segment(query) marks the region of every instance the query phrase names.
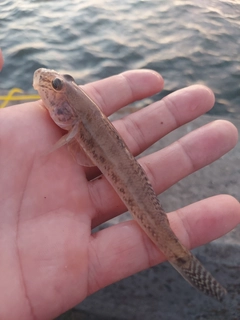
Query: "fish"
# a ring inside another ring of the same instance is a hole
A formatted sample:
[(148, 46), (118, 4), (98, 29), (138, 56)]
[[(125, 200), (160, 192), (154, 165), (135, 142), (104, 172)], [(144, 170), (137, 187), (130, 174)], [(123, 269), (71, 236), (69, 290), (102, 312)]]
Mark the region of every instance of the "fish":
[(53, 121), (61, 128), (68, 132), (53, 146), (54, 150), (67, 144), (75, 152), (79, 151), (80, 164), (87, 166), (97, 166), (103, 175), (104, 175), (141, 228), (164, 255), (170, 263), (191, 285), (207, 295), (221, 301), (227, 293), (226, 289), (209, 273), (195, 256), (181, 244), (179, 240), (171, 229), (168, 218), (144, 170), (132, 154), (123, 140), (111, 122), (103, 113), (97, 104), (76, 83), (72, 76), (65, 74), (60, 74), (53, 70), (42, 68), (35, 70), (33, 78), (33, 86), (38, 92)]

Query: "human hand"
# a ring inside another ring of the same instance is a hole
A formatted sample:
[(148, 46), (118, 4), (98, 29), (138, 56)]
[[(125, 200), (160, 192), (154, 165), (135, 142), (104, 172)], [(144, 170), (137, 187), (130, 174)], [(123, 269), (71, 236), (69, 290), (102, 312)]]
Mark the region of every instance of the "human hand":
[[(135, 221), (124, 222), (91, 235), (91, 229), (126, 210), (124, 206), (105, 178), (90, 180), (98, 174), (95, 168), (85, 168), (78, 165), (64, 147), (50, 154), (45, 154), (64, 133), (52, 121), (41, 103), (37, 101), (0, 110), (0, 249), (1, 261), (0, 266), (1, 300), (0, 319), (51, 319), (82, 301), (88, 295), (118, 280), (163, 261), (164, 257), (143, 232)], [(166, 148), (140, 160), (157, 193), (162, 192), (184, 177), (219, 158), (237, 143), (237, 129), (228, 121), (215, 121), (193, 132)], [(203, 114), (212, 107), (214, 100), (212, 92), (203, 86), (194, 86), (178, 91), (114, 124), (135, 156), (169, 132)], [(221, 195), (192, 204), (168, 215), (172, 229), (184, 245), (189, 248), (208, 242), (228, 232), (240, 222), (240, 205), (233, 197)], [(85, 91), (93, 98), (107, 115), (134, 101), (153, 95), (163, 88), (163, 79), (153, 71), (128, 71), (128, 72), (84, 86)]]

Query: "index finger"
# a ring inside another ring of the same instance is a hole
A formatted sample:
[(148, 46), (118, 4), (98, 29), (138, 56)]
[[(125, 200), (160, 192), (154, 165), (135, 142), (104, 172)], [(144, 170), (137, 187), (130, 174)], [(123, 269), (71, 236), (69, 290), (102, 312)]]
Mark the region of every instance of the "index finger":
[(152, 70), (148, 70), (135, 70), (127, 71), (117, 75), (113, 76), (91, 83), (87, 84), (82, 87), (86, 92), (99, 106), (102, 110), (105, 115), (107, 116), (111, 114), (121, 108), (133, 102), (153, 95), (157, 93), (162, 90), (164, 82), (160, 74)]

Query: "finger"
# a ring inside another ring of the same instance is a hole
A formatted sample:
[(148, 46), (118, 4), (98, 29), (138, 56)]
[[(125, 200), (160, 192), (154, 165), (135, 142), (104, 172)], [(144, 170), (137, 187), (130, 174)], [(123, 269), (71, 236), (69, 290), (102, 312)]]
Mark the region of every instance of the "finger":
[(216, 120), (188, 134), (174, 143), (160, 151), (152, 155), (146, 157), (141, 163), (151, 182), (158, 195), (159, 194), (183, 178), (211, 163), (215, 161), (232, 149), (236, 144), (238, 140), (238, 132), (235, 126), (230, 122), (223, 120)]
[[(161, 262), (165, 260), (165, 256), (160, 252), (147, 236), (140, 228), (135, 221), (128, 221), (103, 230), (93, 235), (89, 255), (89, 264), (90, 268), (89, 277), (89, 290), (88, 295), (108, 285)], [(228, 232), (240, 223), (240, 203), (235, 199), (226, 195), (222, 195), (206, 199), (181, 209), (180, 211), (171, 213), (168, 215), (171, 227), (181, 242), (188, 248), (198, 246), (213, 240)]]
[(0, 50), (0, 72), (2, 68), (4, 63), (3, 57), (1, 49)]
[[(206, 125), (190, 133), (171, 145), (155, 153), (145, 157), (139, 160), (145, 171), (157, 194), (162, 192), (178, 181), (195, 171), (211, 163), (230, 150), (234, 147), (237, 141), (237, 130), (230, 122), (218, 120)], [(101, 176), (101, 179), (97, 179), (89, 182), (89, 189), (91, 197), (96, 209), (93, 221), (93, 227), (125, 211), (125, 207), (115, 192), (105, 178)]]
[[(131, 152), (136, 156), (142, 152), (151, 145), (173, 130), (182, 125), (196, 118), (210, 110), (214, 103), (214, 96), (211, 90), (204, 86), (199, 85), (195, 85), (190, 87), (179, 90), (169, 95), (163, 99), (120, 120), (114, 122), (114, 125), (126, 143)], [(94, 179), (99, 174), (99, 170), (92, 170), (86, 169), (86, 175), (88, 180)]]
[(133, 154), (136, 155), (140, 154), (144, 150), (170, 132), (196, 118), (210, 110), (213, 107), (215, 98), (211, 90), (205, 86), (197, 85), (193, 85), (193, 86), (179, 90), (171, 94), (159, 101), (154, 103), (150, 106), (132, 114), (114, 123), (115, 126)]
[(108, 116), (117, 110), (131, 103), (144, 98), (148, 97), (157, 93), (162, 90), (163, 86), (163, 80), (161, 76), (157, 72), (150, 70), (133, 70), (131, 71), (127, 71), (117, 75), (98, 81), (83, 86), (84, 91), (97, 103), (102, 110), (104, 114)]

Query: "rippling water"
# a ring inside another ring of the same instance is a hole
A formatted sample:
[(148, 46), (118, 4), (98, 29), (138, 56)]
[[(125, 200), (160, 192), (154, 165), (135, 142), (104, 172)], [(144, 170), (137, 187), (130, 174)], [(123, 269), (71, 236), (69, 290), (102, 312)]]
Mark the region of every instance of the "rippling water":
[(84, 83), (122, 72), (128, 69), (141, 68), (151, 68), (161, 73), (165, 79), (165, 94), (182, 87), (196, 83), (205, 84), (212, 88), (218, 100), (212, 112), (216, 114), (232, 114), (236, 117), (240, 117), (240, 0), (210, 0), (206, 1), (168, 0), (135, 1), (131, 0), (111, 1), (92, 0), (50, 1), (25, 0), (11, 1), (2, 0), (0, 4), (0, 45), (3, 51), (5, 59), (5, 66), (0, 76), (0, 89), (6, 90), (17, 86), (25, 90), (32, 90), (32, 75), (35, 69), (41, 66), (72, 74), (76, 79), (78, 83)]

